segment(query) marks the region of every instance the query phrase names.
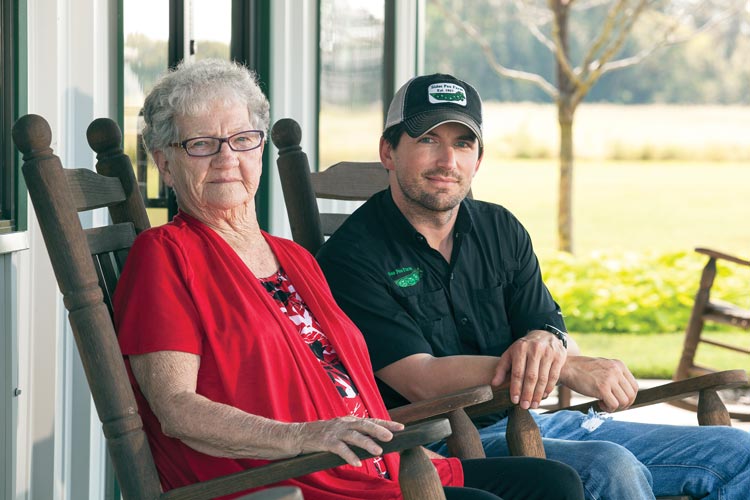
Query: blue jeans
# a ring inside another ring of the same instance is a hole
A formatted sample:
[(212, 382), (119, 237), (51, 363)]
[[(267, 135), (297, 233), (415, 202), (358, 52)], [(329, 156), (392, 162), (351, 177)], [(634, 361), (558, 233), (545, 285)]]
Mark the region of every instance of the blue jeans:
[[(582, 479), (586, 498), (593, 500), (652, 500), (655, 496), (688, 495), (694, 498), (725, 500), (747, 500), (750, 496), (750, 433), (730, 427), (677, 426), (624, 422), (571, 411), (563, 411), (552, 414), (533, 414), (540, 429), (547, 458), (565, 463), (573, 467)], [(488, 457), (509, 455), (505, 434), (507, 418), (479, 431)], [(430, 447), (437, 453), (448, 454), (444, 441)]]

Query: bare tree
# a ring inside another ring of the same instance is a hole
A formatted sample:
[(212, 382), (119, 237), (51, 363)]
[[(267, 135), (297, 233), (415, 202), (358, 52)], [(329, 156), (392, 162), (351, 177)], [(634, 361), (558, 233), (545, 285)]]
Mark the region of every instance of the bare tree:
[[(713, 1), (680, 0), (514, 0), (519, 20), (537, 40), (553, 54), (556, 68), (556, 83), (552, 83), (539, 74), (506, 67), (496, 56), (490, 43), (474, 25), (458, 16), (445, 0), (430, 0), (449, 20), (480, 46), (489, 65), (501, 77), (525, 81), (537, 86), (552, 98), (557, 107), (560, 138), (559, 161), (558, 250), (573, 253), (573, 218), (572, 211), (574, 154), (573, 143), (573, 126), (576, 109), (591, 89), (605, 73), (635, 65), (667, 46), (683, 42), (731, 17), (745, 7), (746, 0), (717, 0)], [(570, 19), (574, 12), (594, 8), (608, 7), (598, 31), (581, 52), (579, 62), (572, 61), (569, 43)], [(654, 33), (650, 45), (634, 54), (623, 56), (622, 49), (635, 25), (648, 11), (653, 13), (659, 27)]]

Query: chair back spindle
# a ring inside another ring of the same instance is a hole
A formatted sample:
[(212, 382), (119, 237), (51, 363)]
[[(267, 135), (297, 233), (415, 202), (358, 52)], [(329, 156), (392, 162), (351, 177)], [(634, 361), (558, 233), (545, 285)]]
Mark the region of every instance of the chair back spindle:
[(65, 304), (82, 363), (104, 432), (123, 495), (127, 498), (157, 499), (160, 494), (159, 480), (147, 441), (111, 319), (87, 243), (87, 238), (77, 214), (79, 207), (88, 208), (89, 203), (79, 191), (95, 191), (94, 178), (78, 172), (63, 169), (61, 161), (51, 150), (51, 131), (47, 122), (39, 115), (26, 115), (18, 120), (13, 128), (13, 139), (23, 156), (24, 163), (22, 170)]

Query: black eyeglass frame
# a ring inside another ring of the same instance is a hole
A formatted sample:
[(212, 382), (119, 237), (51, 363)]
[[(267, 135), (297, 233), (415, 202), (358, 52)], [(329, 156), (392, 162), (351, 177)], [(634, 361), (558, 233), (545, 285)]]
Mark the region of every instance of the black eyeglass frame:
[[(218, 154), (221, 150), (222, 144), (226, 143), (231, 150), (237, 152), (244, 152), (251, 151), (258, 148), (263, 144), (265, 136), (264, 132), (260, 130), (244, 130), (226, 137), (201, 136), (189, 138), (183, 141), (167, 144), (171, 147), (179, 147), (183, 149), (188, 156), (195, 157), (206, 157)], [(210, 139), (219, 141), (216, 149), (213, 153), (202, 155), (191, 154), (188, 150), (187, 145), (188, 143), (198, 139)], [(251, 133), (249, 132), (257, 133), (260, 137), (258, 144), (248, 149), (237, 149), (233, 147), (230, 141), (235, 137), (244, 134)]]

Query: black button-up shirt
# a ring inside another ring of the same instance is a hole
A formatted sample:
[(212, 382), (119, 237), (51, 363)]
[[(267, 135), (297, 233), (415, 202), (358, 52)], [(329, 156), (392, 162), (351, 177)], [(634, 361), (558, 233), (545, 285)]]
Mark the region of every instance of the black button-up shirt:
[[(428, 244), (424, 236), (417, 232), (396, 207), (389, 189), (375, 195), (349, 217), (345, 223), (322, 247), (317, 256), (338, 303), (361, 330), (366, 340), (375, 371), (412, 354), (427, 353), (437, 357), (462, 354), (499, 356), (517, 339), (534, 329), (541, 329), (547, 324), (566, 330), (560, 310), (542, 281), (540, 269), (528, 234), (518, 220), (504, 207), (468, 198), (461, 203), (454, 229), (454, 243), (450, 262)], [(406, 399), (378, 380), (387, 407), (393, 407), (408, 403)]]

